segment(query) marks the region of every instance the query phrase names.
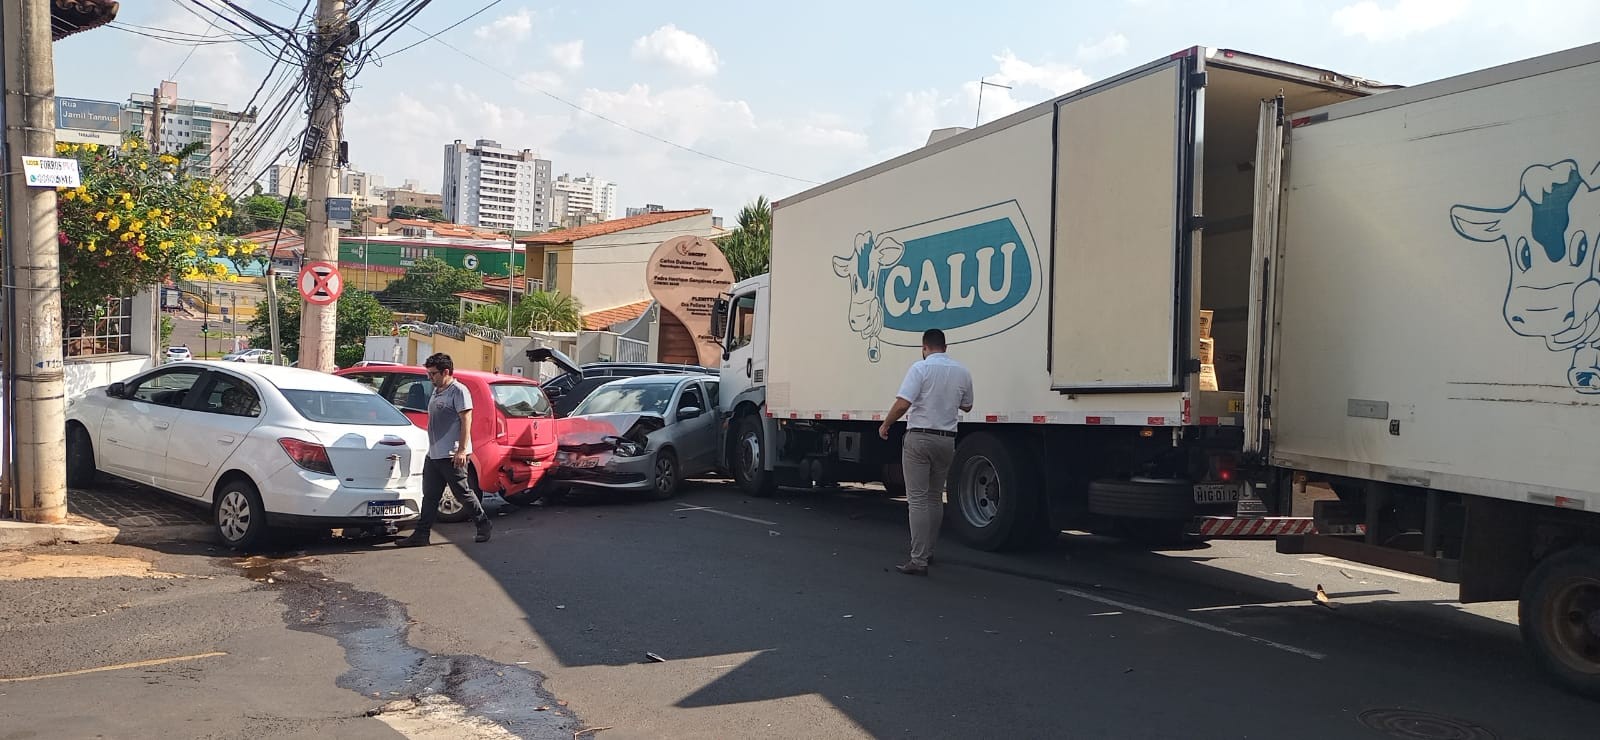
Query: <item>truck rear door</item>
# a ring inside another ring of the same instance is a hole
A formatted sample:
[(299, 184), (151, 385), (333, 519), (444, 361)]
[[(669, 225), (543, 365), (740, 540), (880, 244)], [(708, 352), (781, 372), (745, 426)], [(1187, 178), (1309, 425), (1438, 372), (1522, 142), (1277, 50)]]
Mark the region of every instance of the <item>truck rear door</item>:
[(1059, 102), (1055, 112), (1055, 179), (1051, 285), (1050, 372), (1053, 389), (1065, 393), (1181, 390), (1185, 383), (1184, 365), (1192, 322), (1188, 292), (1190, 249), (1199, 197), (1196, 191), (1196, 137), (1204, 82), (1192, 51), (1091, 88)]
[(1284, 98), (1280, 96), (1264, 101), (1261, 106), (1256, 153), (1252, 239), (1245, 397), (1245, 453), (1260, 453), (1266, 448), (1270, 413), (1267, 376), (1270, 367), (1272, 338), (1275, 322), (1270, 310), (1274, 306), (1275, 270), (1279, 255), (1279, 207), (1281, 199), (1284, 134)]

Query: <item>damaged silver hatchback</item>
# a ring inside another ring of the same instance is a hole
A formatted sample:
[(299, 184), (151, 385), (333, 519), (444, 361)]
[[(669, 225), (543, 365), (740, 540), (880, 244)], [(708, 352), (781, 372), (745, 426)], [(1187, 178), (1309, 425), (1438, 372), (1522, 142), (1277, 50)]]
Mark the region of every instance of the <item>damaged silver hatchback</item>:
[(616, 380), (593, 391), (568, 417), (557, 420), (559, 445), (551, 480), (570, 486), (602, 488), (642, 492), (662, 500), (674, 496), (683, 480), (713, 472), (719, 467), (719, 415), (718, 380), (704, 375), (651, 375)]

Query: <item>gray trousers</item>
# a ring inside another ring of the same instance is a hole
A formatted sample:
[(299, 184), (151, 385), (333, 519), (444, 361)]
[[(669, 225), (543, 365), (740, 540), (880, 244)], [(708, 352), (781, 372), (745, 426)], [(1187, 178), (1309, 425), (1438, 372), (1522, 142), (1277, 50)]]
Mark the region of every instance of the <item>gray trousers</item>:
[(942, 522), (943, 498), (954, 453), (955, 438), (911, 431), (905, 435), (902, 447), (902, 464), (908, 505), (911, 540), (910, 562), (925, 567), (936, 543)]

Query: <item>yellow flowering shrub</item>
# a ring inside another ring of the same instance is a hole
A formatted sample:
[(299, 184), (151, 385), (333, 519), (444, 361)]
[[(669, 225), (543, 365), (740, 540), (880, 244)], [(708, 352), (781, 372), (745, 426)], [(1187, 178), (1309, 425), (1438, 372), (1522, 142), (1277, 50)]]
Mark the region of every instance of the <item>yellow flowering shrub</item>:
[(230, 271), (210, 258), (218, 254), (234, 254), (247, 247), (240, 240), (215, 232), (216, 222), (231, 215), (223, 190), (208, 179), (183, 172), (178, 157), (153, 153), (139, 138), (129, 136), (120, 147), (65, 143), (56, 144), (57, 155), (76, 158), (80, 163), (81, 187), (58, 189), (59, 232), (63, 301), (69, 308), (90, 309), (110, 298), (126, 296), (169, 279), (227, 279)]

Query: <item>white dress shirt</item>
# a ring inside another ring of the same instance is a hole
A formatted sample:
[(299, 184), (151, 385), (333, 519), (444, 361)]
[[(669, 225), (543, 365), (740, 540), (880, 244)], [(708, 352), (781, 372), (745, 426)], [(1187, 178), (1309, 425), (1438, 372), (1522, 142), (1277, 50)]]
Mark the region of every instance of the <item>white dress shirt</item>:
[(906, 420), (908, 429), (927, 429), (956, 432), (961, 408), (971, 408), (973, 401), (973, 388), (971, 375), (965, 367), (943, 353), (935, 353), (912, 365), (909, 369), (896, 396), (911, 405)]

